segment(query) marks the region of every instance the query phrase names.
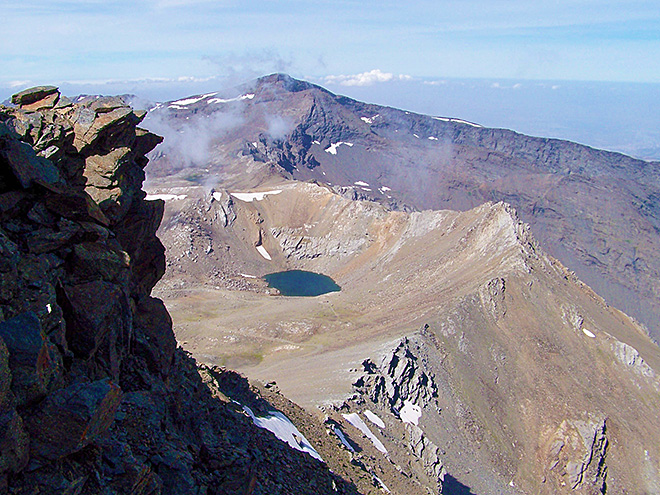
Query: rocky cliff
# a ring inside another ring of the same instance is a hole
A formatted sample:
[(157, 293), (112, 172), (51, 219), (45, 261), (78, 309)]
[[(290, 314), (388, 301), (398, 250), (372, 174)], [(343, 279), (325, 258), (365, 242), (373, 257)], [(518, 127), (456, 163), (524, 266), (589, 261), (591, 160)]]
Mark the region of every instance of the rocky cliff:
[(13, 96), (14, 107), (0, 107), (0, 493), (124, 494), (357, 493), (352, 484), (331, 473), (326, 464), (290, 447), (253, 423), (272, 408), (243, 379), (216, 368), (197, 368), (193, 359), (177, 347), (170, 317), (162, 302), (149, 294), (165, 270), (164, 248), (155, 235), (163, 214), (163, 201), (147, 201), (141, 187), (148, 154), (162, 139), (137, 126), (146, 114), (134, 111), (119, 98), (89, 98), (73, 104), (54, 87), (38, 87)]

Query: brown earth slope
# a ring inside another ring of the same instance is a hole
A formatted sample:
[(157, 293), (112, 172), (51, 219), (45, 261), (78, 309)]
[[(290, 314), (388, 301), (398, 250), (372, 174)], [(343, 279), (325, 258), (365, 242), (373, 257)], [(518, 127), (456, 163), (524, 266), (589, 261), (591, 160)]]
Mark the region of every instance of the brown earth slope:
[[(392, 464), (431, 487), (439, 469), (476, 493), (657, 493), (660, 489), (660, 378), (660, 352), (634, 321), (610, 306), (554, 259), (546, 255), (508, 205), (488, 203), (465, 212), (442, 211), (394, 212), (375, 203), (345, 199), (322, 185), (284, 181), (256, 191), (209, 191), (201, 187), (161, 190), (170, 195), (161, 233), (173, 266), (156, 290), (172, 312), (177, 338), (199, 358), (210, 363), (228, 363), (263, 381), (275, 380), (284, 394), (310, 409), (322, 406), (330, 418), (362, 451), (360, 460), (373, 473), (385, 472)], [(342, 288), (340, 292), (309, 298), (275, 296), (257, 276), (294, 267), (330, 274)], [(387, 427), (370, 426), (388, 453), (382, 452), (346, 421), (344, 414), (364, 415), (367, 408), (381, 417)], [(394, 493), (411, 493), (391, 472), (383, 481)], [(421, 408), (417, 425), (404, 410), (407, 404)]]

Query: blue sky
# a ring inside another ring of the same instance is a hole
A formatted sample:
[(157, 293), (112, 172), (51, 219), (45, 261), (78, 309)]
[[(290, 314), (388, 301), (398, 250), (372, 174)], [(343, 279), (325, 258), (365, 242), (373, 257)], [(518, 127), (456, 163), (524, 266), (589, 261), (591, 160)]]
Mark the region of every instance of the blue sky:
[(3, 28), (0, 46), (0, 101), (29, 86), (55, 83), (66, 95), (132, 93), (151, 100), (163, 101), (228, 88), (272, 72), (283, 72), (321, 84), (337, 94), (423, 113), (463, 118), (494, 127), (507, 127), (524, 133), (569, 139), (642, 157), (660, 159), (660, 10), (657, 0), (419, 0), (414, 2), (358, 0), (308, 1), (296, 0), (0, 0)]
[(346, 76), (377, 70), (397, 76), (440, 78), (489, 78), (660, 82), (660, 11), (657, 1), (615, 0), (561, 0), (538, 2), (515, 0), (447, 0), (404, 2), (359, 0), (308, 1), (158, 0), (115, 0), (13, 1), (0, 0), (3, 22), (0, 89), (43, 83), (125, 81), (166, 81), (243, 80), (274, 71), (284, 71), (300, 77), (322, 80), (328, 76)]

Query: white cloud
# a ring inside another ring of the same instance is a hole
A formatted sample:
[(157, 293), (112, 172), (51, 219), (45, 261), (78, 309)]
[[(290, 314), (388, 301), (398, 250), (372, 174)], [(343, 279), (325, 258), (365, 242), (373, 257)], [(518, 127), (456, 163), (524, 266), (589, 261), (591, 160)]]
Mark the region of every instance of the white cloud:
[(24, 86), (26, 87), (31, 84), (31, 80), (15, 80), (14, 81), (10, 81), (6, 84), (11, 88), (22, 87)]
[(344, 86), (369, 86), (376, 83), (392, 81), (393, 80), (411, 80), (412, 76), (402, 74), (396, 75), (382, 71), (378, 69), (374, 69), (370, 71), (352, 75), (330, 75), (325, 77), (325, 82), (329, 84), (336, 84)]

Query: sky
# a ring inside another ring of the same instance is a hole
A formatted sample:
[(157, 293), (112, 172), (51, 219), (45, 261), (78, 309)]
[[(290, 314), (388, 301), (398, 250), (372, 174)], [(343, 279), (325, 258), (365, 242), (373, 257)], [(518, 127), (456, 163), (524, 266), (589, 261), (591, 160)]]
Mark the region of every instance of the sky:
[(58, 85), (64, 94), (135, 94), (150, 100), (164, 101), (234, 86), (265, 74), (282, 72), (323, 85), (332, 91), (368, 101), (431, 114), (464, 118), (495, 127), (506, 127), (532, 134), (566, 139), (660, 159), (660, 11), (657, 0), (436, 0), (400, 1), (344, 0), (323, 1), (279, 0), (0, 0), (3, 28), (0, 46), (0, 101), (27, 87), (44, 84)]
[(22, 0), (0, 0), (3, 22), (0, 86), (6, 88), (45, 83), (80, 82), (197, 82), (210, 79), (243, 79), (278, 71), (305, 78), (347, 77), (375, 70), (398, 76), (423, 77), (485, 78), (660, 82), (660, 9), (656, 0), (548, 0), (540, 3), (520, 0), (419, 0), (414, 2), (357, 0), (308, 1), (294, 0)]

